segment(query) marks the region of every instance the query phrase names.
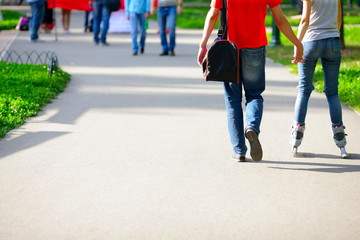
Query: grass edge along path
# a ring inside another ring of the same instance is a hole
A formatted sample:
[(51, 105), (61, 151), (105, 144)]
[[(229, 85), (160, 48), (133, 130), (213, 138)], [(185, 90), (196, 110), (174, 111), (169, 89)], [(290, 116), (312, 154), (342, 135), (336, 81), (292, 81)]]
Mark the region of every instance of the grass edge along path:
[(46, 105), (63, 92), (71, 78), (71, 75), (58, 68), (50, 77), (48, 74), (47, 65), (37, 65), (0, 62), (0, 116), (0, 138), (5, 137), (8, 132), (24, 124), (28, 118), (35, 116)]
[[(360, 39), (360, 14), (359, 10), (354, 8), (355, 9), (344, 9), (345, 35), (345, 39), (346, 49), (342, 52), (343, 57), (340, 69), (339, 82), (339, 96), (342, 103), (348, 106), (353, 110), (360, 112), (360, 43), (358, 39)], [(205, 19), (206, 14), (209, 9), (208, 5), (207, 7), (188, 7), (183, 9), (183, 13), (178, 16), (177, 23), (178, 27), (183, 28), (193, 28), (202, 29)], [(293, 56), (293, 48), (290, 42), (281, 34), (281, 41), (284, 46), (273, 48), (267, 47), (267, 57), (285, 66), (290, 68), (292, 73), (297, 73), (297, 65), (291, 64), (291, 60)], [(316, 69), (314, 77), (314, 85), (317, 92), (323, 92), (323, 74), (320, 62)], [(283, 10), (288, 18), (291, 25), (296, 29), (299, 23), (300, 19), (295, 8), (284, 8)], [(272, 18), (269, 14), (266, 19), (266, 26), (271, 26)], [(271, 34), (268, 34), (269, 42), (271, 38)], [(218, 28), (218, 22), (215, 28)]]
[[(360, 112), (360, 42), (356, 39), (360, 39), (360, 28), (351, 27), (345, 27), (345, 41), (347, 45), (346, 49), (342, 50), (342, 61), (340, 66), (339, 83), (339, 93), (340, 101), (351, 109)], [(292, 64), (291, 61), (293, 54), (293, 45), (281, 34), (281, 40), (282, 46), (272, 48), (267, 46), (267, 57), (289, 68), (292, 73), (297, 73), (297, 64)], [(314, 75), (314, 86), (316, 91), (322, 93), (324, 88), (324, 83), (323, 72), (320, 61), (319, 60)], [(271, 39), (271, 34), (268, 34), (268, 39)]]

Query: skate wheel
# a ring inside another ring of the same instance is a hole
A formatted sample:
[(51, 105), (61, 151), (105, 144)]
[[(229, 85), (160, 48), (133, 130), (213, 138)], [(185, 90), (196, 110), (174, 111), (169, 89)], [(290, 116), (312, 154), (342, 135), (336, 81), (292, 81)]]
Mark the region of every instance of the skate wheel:
[(297, 147), (293, 147), (292, 151), (293, 157), (297, 157), (298, 153), (297, 152)]
[(341, 154), (341, 156), (343, 159), (348, 158), (348, 154), (345, 149), (346, 148), (340, 148)]

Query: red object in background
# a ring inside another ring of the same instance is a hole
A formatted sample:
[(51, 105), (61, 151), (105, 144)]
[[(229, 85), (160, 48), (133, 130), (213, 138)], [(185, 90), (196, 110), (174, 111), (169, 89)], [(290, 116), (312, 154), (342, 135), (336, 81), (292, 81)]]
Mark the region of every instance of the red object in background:
[(158, 6), (158, 0), (154, 0), (153, 5), (154, 8), (157, 8)]
[[(75, 0), (77, 1), (71, 0), (48, 0), (48, 8), (61, 8), (69, 10), (77, 10), (90, 11), (92, 10), (89, 5), (89, 0)], [(124, 0), (118, 0), (121, 2), (121, 6), (120, 9), (124, 9)]]
[(89, 0), (76, 0), (78, 1), (70, 0), (48, 0), (48, 8), (60, 8), (70, 10), (77, 10), (90, 11), (91, 9), (89, 5)]

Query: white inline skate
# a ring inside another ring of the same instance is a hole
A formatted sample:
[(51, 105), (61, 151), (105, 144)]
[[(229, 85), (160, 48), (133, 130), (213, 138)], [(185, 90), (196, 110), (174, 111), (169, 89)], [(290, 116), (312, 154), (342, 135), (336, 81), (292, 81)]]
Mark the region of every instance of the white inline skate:
[(334, 125), (332, 126), (333, 138), (336, 145), (340, 148), (341, 156), (343, 158), (348, 158), (348, 154), (346, 151), (345, 146), (347, 142), (346, 141), (346, 137), (345, 130), (344, 132), (345, 126), (341, 124), (338, 126)]
[(292, 130), (291, 134), (290, 143), (292, 147), (292, 153), (295, 158), (298, 154), (297, 152), (298, 148), (301, 144), (303, 137), (305, 129), (305, 124), (297, 124), (292, 126)]

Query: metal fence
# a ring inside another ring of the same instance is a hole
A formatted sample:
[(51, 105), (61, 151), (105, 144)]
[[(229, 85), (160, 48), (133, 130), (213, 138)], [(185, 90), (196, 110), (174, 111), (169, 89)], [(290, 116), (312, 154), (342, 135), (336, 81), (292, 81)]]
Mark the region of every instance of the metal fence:
[(47, 64), (48, 66), (48, 71), (49, 75), (53, 75), (52, 74), (56, 69), (59, 65), (58, 60), (56, 53), (52, 51), (44, 52), (40, 52), (35, 51), (18, 53), (18, 52), (13, 50), (9, 51), (5, 50), (0, 52), (0, 61), (3, 61), (13, 63), (25, 64), (42, 65)]
[(0, 5), (23, 5), (21, 4), (25, 1), (23, 0), (0, 0)]

